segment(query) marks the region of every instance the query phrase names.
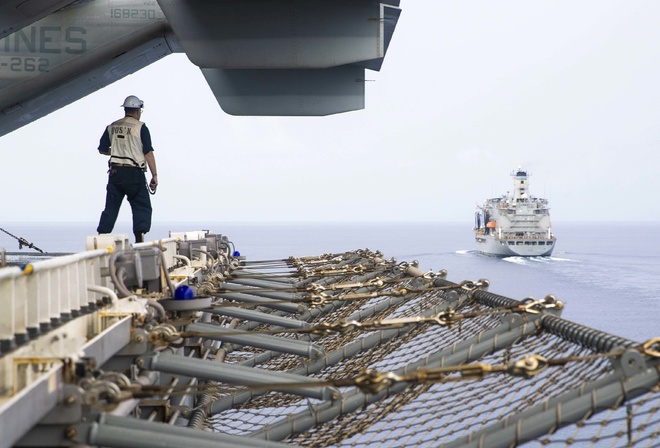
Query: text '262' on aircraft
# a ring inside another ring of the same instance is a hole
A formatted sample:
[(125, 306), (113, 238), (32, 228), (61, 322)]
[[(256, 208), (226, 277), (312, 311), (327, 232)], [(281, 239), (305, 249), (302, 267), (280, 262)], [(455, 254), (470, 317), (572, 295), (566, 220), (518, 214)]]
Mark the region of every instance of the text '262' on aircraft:
[(381, 66), (400, 13), (399, 0), (248, 0), (244, 1), (166, 0), (5, 0), (0, 3), (0, 137), (110, 84), (172, 53), (184, 52), (201, 70), (222, 109), (233, 115), (287, 116), (319, 116), (364, 109), (365, 69), (379, 70)]

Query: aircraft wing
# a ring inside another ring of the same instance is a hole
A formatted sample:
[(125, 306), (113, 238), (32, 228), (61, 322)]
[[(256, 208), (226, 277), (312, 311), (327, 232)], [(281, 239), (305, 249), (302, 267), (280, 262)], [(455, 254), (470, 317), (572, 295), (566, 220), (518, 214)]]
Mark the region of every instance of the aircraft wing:
[(41, 0), (37, 1), (13, 0), (3, 0), (0, 4), (0, 38), (3, 38), (25, 27), (73, 2), (73, 0)]
[(326, 115), (364, 108), (365, 69), (379, 70), (400, 14), (399, 0), (131, 0), (9, 0), (0, 3), (0, 136), (8, 133), (93, 92), (174, 52), (185, 52), (190, 60), (199, 67), (223, 110), (232, 115)]

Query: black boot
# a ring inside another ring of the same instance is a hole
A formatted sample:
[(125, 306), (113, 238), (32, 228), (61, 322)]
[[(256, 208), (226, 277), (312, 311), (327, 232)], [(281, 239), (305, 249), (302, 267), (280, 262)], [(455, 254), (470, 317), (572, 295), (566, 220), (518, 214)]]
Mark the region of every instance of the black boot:
[(144, 242), (144, 234), (142, 233), (134, 233), (135, 237), (135, 242), (138, 243)]

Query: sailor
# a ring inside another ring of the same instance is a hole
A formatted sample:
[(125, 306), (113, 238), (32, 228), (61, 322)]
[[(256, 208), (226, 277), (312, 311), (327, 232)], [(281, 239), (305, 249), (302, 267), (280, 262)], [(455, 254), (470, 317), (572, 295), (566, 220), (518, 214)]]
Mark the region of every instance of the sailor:
[[(110, 156), (109, 163), (108, 178), (105, 208), (101, 215), (97, 230), (98, 234), (111, 233), (114, 227), (124, 196), (126, 196), (132, 209), (133, 227), (136, 242), (144, 242), (144, 234), (150, 230), (151, 224), (152, 209), (149, 195), (150, 191), (154, 193), (158, 185), (156, 165), (150, 133), (147, 127), (140, 119), (144, 102), (134, 95), (125, 98), (123, 105), (125, 116), (107, 126), (100, 140), (98, 150), (101, 154)], [(152, 178), (147, 188), (145, 173), (148, 167), (151, 173)]]

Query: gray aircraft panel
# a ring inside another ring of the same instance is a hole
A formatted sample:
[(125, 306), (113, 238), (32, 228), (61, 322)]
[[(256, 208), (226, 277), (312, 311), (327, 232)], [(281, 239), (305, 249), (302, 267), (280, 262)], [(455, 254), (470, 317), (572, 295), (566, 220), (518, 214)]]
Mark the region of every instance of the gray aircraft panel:
[(219, 104), (226, 113), (233, 115), (302, 116), (321, 116), (364, 108), (364, 69), (353, 66), (343, 66), (327, 69), (291, 70), (239, 70), (201, 69)]
[(172, 53), (168, 39), (161, 37), (144, 43), (109, 61), (56, 85), (50, 86), (41, 94), (15, 104), (11, 110), (4, 109), (0, 115), (0, 135), (4, 135), (38, 119), (110, 84)]
[(401, 9), (386, 6), (384, 9), (383, 28), (384, 38), (384, 52), (383, 57), (378, 58), (366, 61), (356, 64), (357, 65), (370, 70), (380, 71), (386, 55), (397, 23), (401, 13)]
[(69, 4), (74, 0), (3, 0), (0, 4), (0, 39), (27, 26)]
[(383, 39), (381, 27), (381, 4), (368, 0), (337, 0), (330, 2), (323, 0), (254, 0), (247, 2), (208, 2), (201, 0), (183, 2), (176, 0), (158, 0), (172, 28), (181, 41), (191, 61), (202, 68), (251, 69), (327, 68), (383, 57)]
[[(398, 1), (344, 0), (329, 2), (318, 0), (258, 0), (247, 2), (214, 2), (161, 0), (165, 12), (156, 0), (82, 0), (76, 1), (32, 0), (22, 1), (0, 2), (0, 136), (15, 130), (136, 71), (171, 53), (186, 51), (189, 58), (201, 68), (223, 110), (235, 115), (326, 115), (364, 108), (364, 68), (379, 70), (398, 17)], [(233, 73), (218, 68), (244, 68)]]

